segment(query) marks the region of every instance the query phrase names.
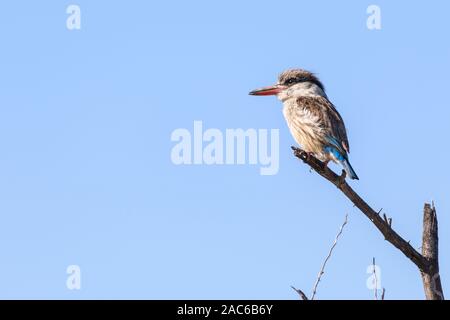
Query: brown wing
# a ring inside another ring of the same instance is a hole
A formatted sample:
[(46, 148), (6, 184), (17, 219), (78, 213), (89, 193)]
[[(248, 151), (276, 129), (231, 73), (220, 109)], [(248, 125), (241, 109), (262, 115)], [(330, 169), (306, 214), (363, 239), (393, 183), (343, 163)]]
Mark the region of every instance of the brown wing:
[(350, 150), (346, 130), (343, 119), (332, 103), (327, 99), (323, 97), (298, 97), (298, 103), (309, 109), (309, 111), (313, 113), (321, 119), (322, 125), (325, 130), (329, 131), (331, 136), (338, 140), (344, 150), (349, 154)]
[(333, 104), (326, 99), (324, 99), (327, 103), (328, 110), (332, 125), (333, 135), (334, 136), (339, 139), (345, 151), (348, 153), (350, 152), (349, 144), (345, 126), (344, 122), (341, 116)]

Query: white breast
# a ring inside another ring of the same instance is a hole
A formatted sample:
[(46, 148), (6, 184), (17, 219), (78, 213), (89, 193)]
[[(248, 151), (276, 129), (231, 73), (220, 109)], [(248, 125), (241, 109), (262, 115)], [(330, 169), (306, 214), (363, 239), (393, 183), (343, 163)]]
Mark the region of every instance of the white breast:
[(320, 154), (323, 148), (323, 129), (320, 122), (320, 118), (305, 108), (304, 108), (296, 103), (296, 99), (289, 99), (284, 102), (283, 113), (291, 133), (297, 143), (302, 146), (305, 151)]

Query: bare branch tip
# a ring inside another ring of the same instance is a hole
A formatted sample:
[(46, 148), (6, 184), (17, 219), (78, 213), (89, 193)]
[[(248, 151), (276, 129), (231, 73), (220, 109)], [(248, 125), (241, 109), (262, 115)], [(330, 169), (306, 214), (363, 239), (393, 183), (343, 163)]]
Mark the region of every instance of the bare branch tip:
[(305, 293), (301, 290), (296, 288), (293, 286), (290, 287), (293, 289), (298, 295), (299, 293), (300, 298), (303, 300), (309, 300)]
[(337, 235), (336, 236), (332, 246), (331, 247), (326, 258), (325, 259), (322, 265), (315, 283), (313, 289), (312, 295), (311, 296), (311, 300), (314, 300), (314, 298), (317, 292), (317, 288), (322, 276), (324, 273), (326, 265), (332, 254), (334, 249), (336, 246), (338, 242), (339, 238), (342, 234), (344, 228), (348, 222), (348, 212), (345, 216), (344, 222), (342, 224)]

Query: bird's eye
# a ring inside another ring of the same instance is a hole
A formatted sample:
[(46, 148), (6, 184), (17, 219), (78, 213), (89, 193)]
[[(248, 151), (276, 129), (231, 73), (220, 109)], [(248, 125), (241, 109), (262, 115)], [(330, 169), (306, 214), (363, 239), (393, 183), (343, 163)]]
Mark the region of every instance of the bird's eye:
[(288, 84), (292, 84), (296, 82), (296, 79), (295, 78), (291, 78), (287, 80), (286, 83)]

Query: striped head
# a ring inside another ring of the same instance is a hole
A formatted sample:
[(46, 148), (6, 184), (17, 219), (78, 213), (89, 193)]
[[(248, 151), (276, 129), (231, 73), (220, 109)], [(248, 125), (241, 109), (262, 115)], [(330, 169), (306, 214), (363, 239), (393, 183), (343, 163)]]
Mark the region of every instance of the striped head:
[(285, 101), (291, 98), (295, 98), (309, 96), (319, 96), (326, 97), (324, 86), (314, 74), (308, 71), (301, 69), (289, 69), (280, 74), (277, 82), (274, 86), (258, 89), (250, 92), (250, 95), (276, 95), (280, 100)]

